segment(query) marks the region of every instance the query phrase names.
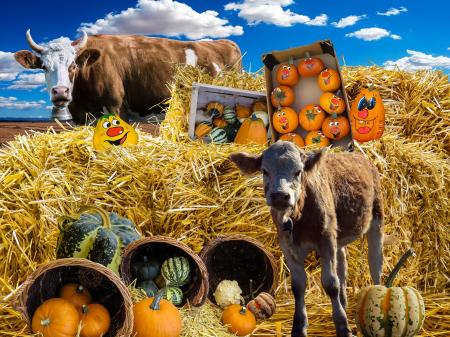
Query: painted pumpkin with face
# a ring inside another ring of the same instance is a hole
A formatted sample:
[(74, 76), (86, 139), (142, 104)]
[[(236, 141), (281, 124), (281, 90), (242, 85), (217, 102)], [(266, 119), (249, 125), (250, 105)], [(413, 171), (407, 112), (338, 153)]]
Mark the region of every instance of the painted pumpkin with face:
[(308, 52), (307, 54), (307, 58), (304, 59), (299, 62), (298, 67), (298, 71), (301, 76), (306, 77), (317, 76), (324, 68), (325, 67), (323, 62), (320, 58), (314, 57), (310, 57)]
[(286, 133), (288, 134), (284, 134), (278, 139), (285, 141), (293, 142), (294, 143), (298, 146), (300, 147), (304, 147), (305, 145), (303, 138), (298, 134), (294, 133)]
[(325, 136), (330, 139), (337, 140), (342, 139), (348, 135), (350, 131), (350, 126), (347, 118), (341, 115), (333, 114), (325, 119), (322, 127), (322, 131)]
[(307, 146), (311, 146), (316, 148), (320, 148), (325, 147), (330, 145), (330, 140), (322, 133), (323, 132), (319, 130), (317, 131), (311, 131), (306, 135), (305, 140), (305, 145)]
[(288, 86), (281, 85), (273, 89), (271, 96), (271, 102), (274, 107), (287, 106), (289, 106), (293, 104), (295, 100), (295, 95), (293, 90)]
[(341, 84), (340, 76), (339, 75), (338, 71), (335, 70), (330, 68), (325, 68), (327, 69), (322, 70), (317, 78), (318, 84), (321, 90), (325, 92), (333, 92), (340, 88)]
[(291, 132), (295, 130), (298, 126), (298, 116), (296, 112), (292, 108), (288, 107), (282, 107), (282, 108), (273, 113), (272, 120), (272, 124), (275, 130), (279, 133), (283, 134)]
[(326, 117), (326, 114), (319, 105), (310, 104), (301, 109), (299, 116), (299, 122), (302, 128), (307, 131), (320, 130), (324, 121)]
[(283, 63), (279, 65), (279, 66), (276, 73), (276, 78), (277, 82), (281, 85), (294, 86), (298, 81), (299, 77), (298, 73), (297, 68), (294, 64)]
[(319, 100), (320, 105), (327, 113), (332, 114), (334, 113), (339, 114), (343, 113), (345, 110), (345, 102), (343, 98), (337, 95), (330, 92), (326, 92), (321, 95), (321, 96)]
[(351, 106), (350, 115), (351, 126), (353, 134), (353, 138), (360, 142), (365, 142), (376, 139), (378, 139), (383, 135), (385, 124), (385, 109), (380, 94), (371, 87), (361, 90), (355, 99)]
[(112, 114), (107, 114), (100, 117), (94, 130), (93, 143), (95, 150), (102, 151), (115, 146), (122, 146), (127, 147), (131, 145), (136, 145), (138, 142), (138, 135), (132, 126), (124, 121), (119, 116)]

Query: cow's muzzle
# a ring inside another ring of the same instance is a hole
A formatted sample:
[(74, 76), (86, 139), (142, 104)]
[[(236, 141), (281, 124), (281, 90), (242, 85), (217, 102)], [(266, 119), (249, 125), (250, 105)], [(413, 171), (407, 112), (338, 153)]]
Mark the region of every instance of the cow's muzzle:
[(293, 206), (291, 201), (291, 197), (289, 193), (281, 191), (277, 191), (279, 192), (274, 192), (270, 193), (267, 199), (268, 205), (278, 210), (284, 210), (289, 208)]
[(53, 87), (51, 91), (51, 100), (55, 107), (62, 107), (66, 106), (70, 103), (71, 99), (71, 94), (69, 88), (64, 86), (60, 86), (56, 87)]

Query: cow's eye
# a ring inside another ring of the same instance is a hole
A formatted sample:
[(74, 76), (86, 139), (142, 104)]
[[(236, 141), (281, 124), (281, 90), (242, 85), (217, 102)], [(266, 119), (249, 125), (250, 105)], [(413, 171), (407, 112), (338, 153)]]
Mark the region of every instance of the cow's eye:
[(262, 170), (263, 175), (268, 176), (269, 174), (267, 170), (263, 169)]
[(110, 127), (111, 125), (111, 123), (109, 121), (105, 121), (102, 126), (106, 129)]
[(301, 173), (301, 170), (299, 170), (294, 173), (294, 174), (297, 179), (300, 175)]
[(120, 124), (119, 120), (113, 119), (112, 122), (113, 125), (119, 125)]

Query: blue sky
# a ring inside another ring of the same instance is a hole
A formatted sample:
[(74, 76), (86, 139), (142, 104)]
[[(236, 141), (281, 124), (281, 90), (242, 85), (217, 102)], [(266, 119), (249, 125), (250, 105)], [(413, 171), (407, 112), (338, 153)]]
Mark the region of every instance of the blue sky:
[(51, 111), (47, 108), (50, 104), (41, 73), (26, 71), (13, 61), (13, 52), (29, 48), (25, 38), (25, 32), (29, 27), (36, 42), (44, 42), (62, 36), (73, 39), (80, 35), (80, 29), (85, 29), (89, 33), (127, 33), (169, 37), (177, 39), (228, 38), (237, 42), (246, 54), (243, 62), (246, 69), (254, 71), (262, 66), (260, 58), (263, 53), (311, 43), (317, 40), (332, 39), (341, 62), (345, 58), (346, 65), (363, 65), (376, 64), (388, 67), (397, 66), (409, 70), (424, 68), (438, 68), (447, 72), (450, 68), (450, 45), (448, 15), (450, 11), (450, 2), (441, 0), (415, 1), (371, 1), (355, 0), (351, 1), (253, 0), (183, 1), (167, 0), (87, 1), (83, 0), (58, 2), (42, 0), (38, 2), (20, 2), (10, 1), (2, 3), (0, 46), (0, 118), (13, 116), (28, 117), (49, 116)]

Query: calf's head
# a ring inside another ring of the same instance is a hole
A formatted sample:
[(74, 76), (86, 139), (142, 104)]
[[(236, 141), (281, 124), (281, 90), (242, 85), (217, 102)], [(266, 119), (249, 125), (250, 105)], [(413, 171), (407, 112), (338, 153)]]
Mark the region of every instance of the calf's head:
[(262, 172), (263, 178), (265, 197), (268, 205), (280, 211), (293, 208), (298, 200), (301, 192), (303, 175), (317, 164), (322, 156), (322, 152), (315, 152), (307, 153), (302, 151), (294, 144), (290, 142), (278, 141), (272, 145), (259, 156), (255, 157), (244, 153), (237, 153), (231, 154), (230, 158), (244, 174), (252, 174), (258, 172)]
[(70, 39), (62, 37), (40, 45), (35, 42), (32, 38), (29, 29), (26, 34), (26, 36), (28, 42), (33, 51), (23, 50), (15, 53), (15, 60), (27, 69), (40, 69), (44, 70), (47, 87), (50, 98), (54, 106), (60, 108), (68, 105), (72, 99), (72, 92), (75, 75), (79, 66), (91, 65), (99, 58), (100, 52), (96, 49), (84, 49), (87, 43), (88, 37), (84, 32), (82, 38), (73, 42)]

